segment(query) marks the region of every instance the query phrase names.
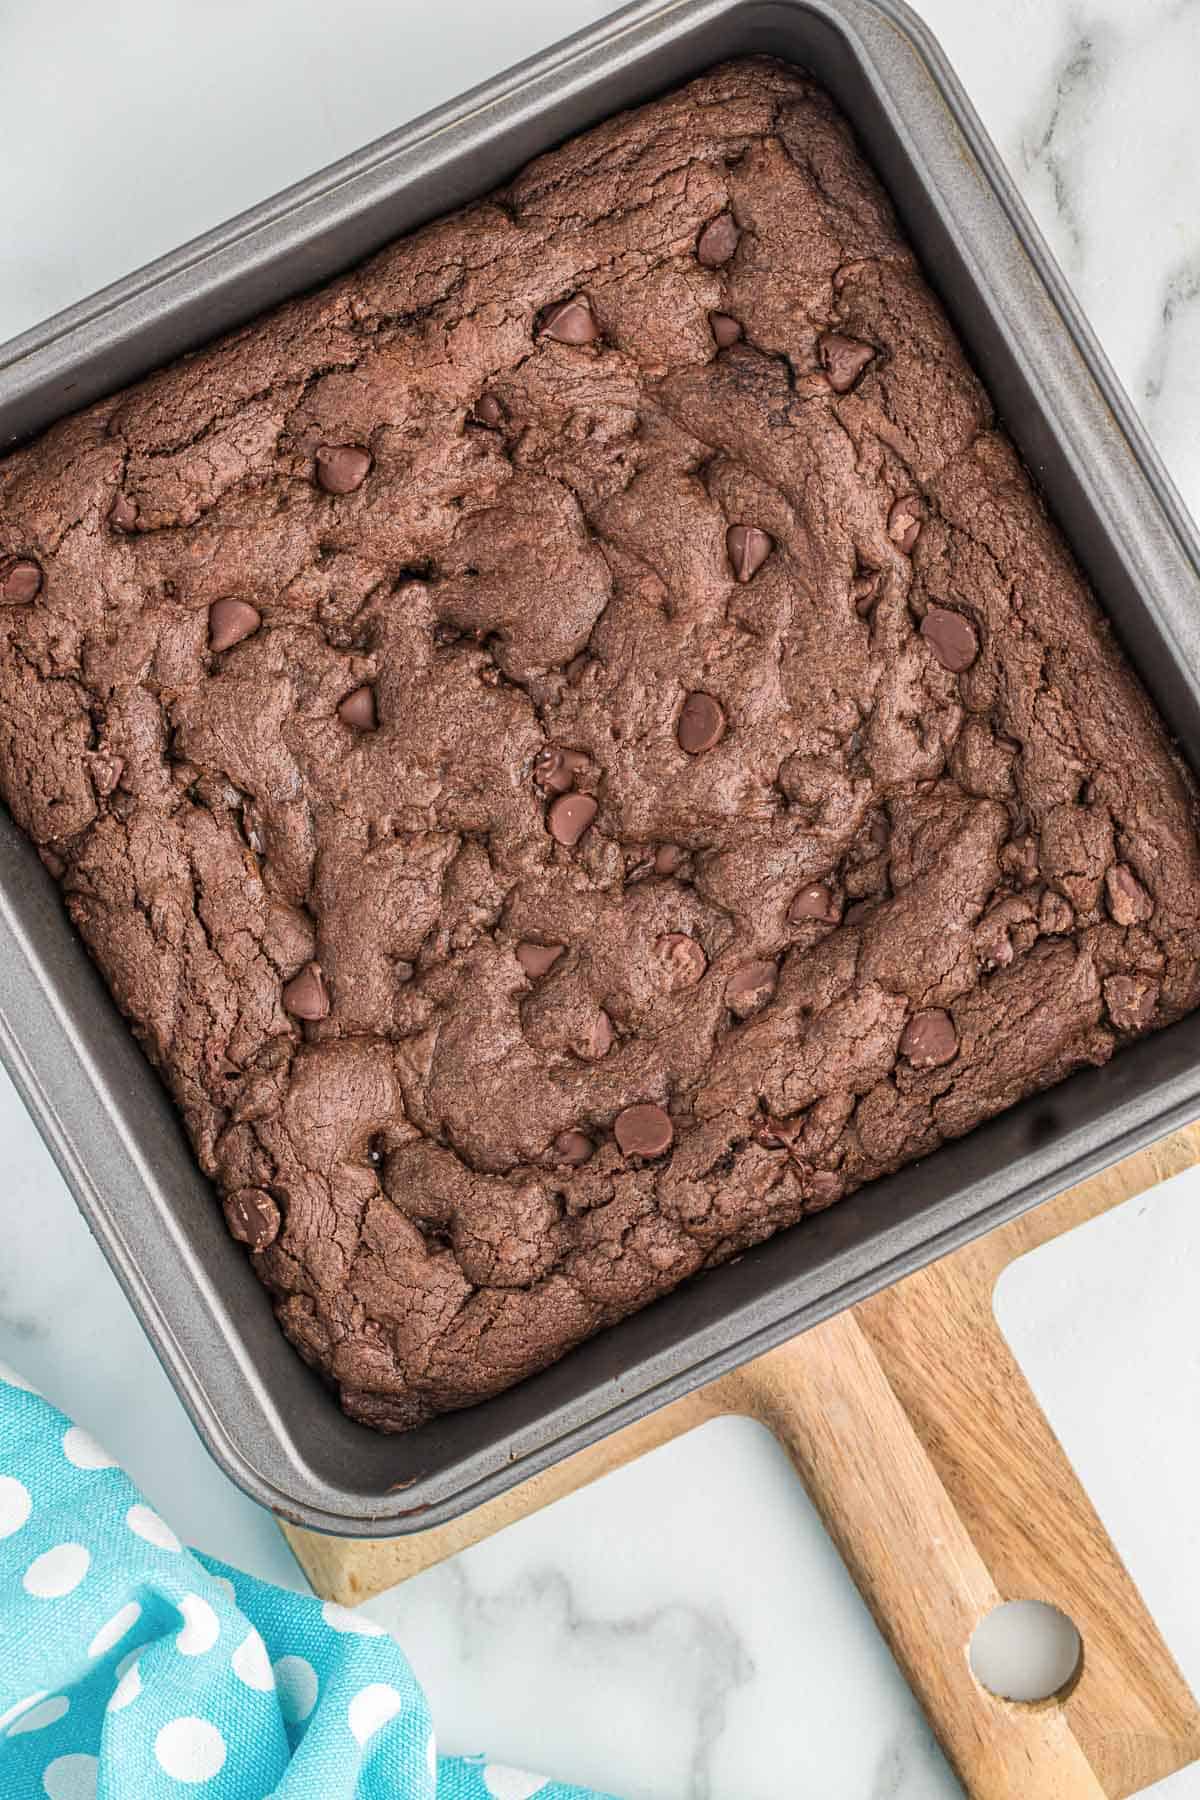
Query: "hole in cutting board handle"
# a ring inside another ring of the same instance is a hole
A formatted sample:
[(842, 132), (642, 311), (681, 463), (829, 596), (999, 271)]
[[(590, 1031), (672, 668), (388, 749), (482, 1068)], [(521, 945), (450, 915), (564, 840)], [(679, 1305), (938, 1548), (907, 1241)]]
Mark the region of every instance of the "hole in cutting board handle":
[(969, 1644), (969, 1663), (976, 1680), (992, 1695), (1012, 1701), (1032, 1703), (1063, 1695), (1074, 1683), (1081, 1667), (1083, 1648), (1079, 1632), (1067, 1615), (1048, 1603), (1032, 1600), (1018, 1600), (997, 1605), (978, 1625)]

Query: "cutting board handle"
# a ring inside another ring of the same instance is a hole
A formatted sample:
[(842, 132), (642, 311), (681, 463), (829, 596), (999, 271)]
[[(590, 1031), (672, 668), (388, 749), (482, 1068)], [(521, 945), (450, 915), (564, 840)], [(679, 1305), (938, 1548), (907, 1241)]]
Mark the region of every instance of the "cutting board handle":
[[(735, 1412), (760, 1419), (783, 1443), (971, 1800), (1120, 1800), (1200, 1758), (1200, 1711), (994, 1321), (992, 1295), (999, 1273), (1020, 1255), (1200, 1160), (1200, 1125), (1192, 1125), (738, 1370), (582, 1452), (449, 1525), (386, 1542), (350, 1542), (284, 1527), (313, 1585), (322, 1596), (353, 1605), (715, 1416)], [(1001, 1601), (1025, 1598), (1050, 1601), (1074, 1621), (1083, 1642), (1082, 1666), (1069, 1692), (1033, 1706), (1000, 1700), (977, 1683), (969, 1664), (969, 1644), (977, 1624)]]

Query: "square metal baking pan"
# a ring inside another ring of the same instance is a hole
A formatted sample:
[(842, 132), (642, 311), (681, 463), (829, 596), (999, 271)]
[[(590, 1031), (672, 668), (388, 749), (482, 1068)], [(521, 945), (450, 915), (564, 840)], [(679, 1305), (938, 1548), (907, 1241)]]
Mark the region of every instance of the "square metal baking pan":
[[(1134, 1046), (1105, 1069), (1084, 1073), (674, 1293), (502, 1396), (393, 1438), (352, 1423), (289, 1347), (188, 1148), (172, 1108), (99, 980), (34, 853), (0, 813), (0, 1051), (211, 1453), (247, 1492), (291, 1521), (356, 1535), (388, 1535), (441, 1522), (847, 1305), (1200, 1113), (1200, 1013)], [(8, 446), (272, 305), (339, 272), (395, 236), (494, 187), (541, 150), (726, 58), (763, 51), (805, 67), (833, 93), (851, 120), (934, 284), (1142, 679), (1193, 765), (1200, 750), (1200, 548), (1190, 521), (942, 54), (921, 23), (891, 0), (645, 0), (240, 217), (0, 349), (0, 446)]]

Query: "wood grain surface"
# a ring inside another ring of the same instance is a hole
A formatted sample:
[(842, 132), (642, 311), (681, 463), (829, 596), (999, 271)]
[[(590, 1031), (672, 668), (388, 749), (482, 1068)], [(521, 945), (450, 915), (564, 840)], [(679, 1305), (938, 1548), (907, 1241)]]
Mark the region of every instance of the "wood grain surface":
[[(1017, 1257), (1200, 1161), (1200, 1122), (1131, 1157), (846, 1312), (442, 1527), (381, 1543), (346, 1540), (283, 1527), (316, 1592), (349, 1605), (359, 1603), (717, 1415), (744, 1413), (764, 1423), (783, 1443), (971, 1800), (1120, 1800), (1200, 1758), (1200, 1711), (996, 1325), (991, 1298), (998, 1275)], [(1022, 1597), (1050, 1601), (1074, 1620), (1084, 1644), (1081, 1668), (1066, 1694), (1035, 1706), (999, 1700), (981, 1687), (969, 1669), (968, 1646), (976, 1625), (998, 1602)]]

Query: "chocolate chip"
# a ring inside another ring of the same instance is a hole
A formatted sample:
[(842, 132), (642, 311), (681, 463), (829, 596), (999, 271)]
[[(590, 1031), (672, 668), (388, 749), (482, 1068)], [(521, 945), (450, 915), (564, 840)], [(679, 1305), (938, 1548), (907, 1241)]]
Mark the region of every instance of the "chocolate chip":
[(547, 824), (550, 834), (558, 844), (571, 847), (578, 843), (591, 825), (598, 811), (597, 801), (589, 795), (574, 793), (559, 794), (547, 811)]
[(1048, 888), (1042, 896), (1039, 908), (1038, 922), (1040, 931), (1046, 935), (1063, 935), (1071, 931), (1074, 924), (1074, 912), (1068, 901), (1062, 896)]
[(936, 1008), (918, 1012), (908, 1021), (900, 1040), (900, 1050), (917, 1069), (926, 1069), (942, 1065), (953, 1059), (958, 1050), (957, 1034), (951, 1017), (945, 1010)]
[(677, 739), (682, 749), (689, 755), (700, 755), (712, 749), (723, 737), (725, 730), (725, 715), (719, 703), (709, 694), (698, 690), (690, 693), (685, 700), (677, 724)]
[(920, 630), (938, 661), (950, 672), (960, 673), (972, 665), (978, 654), (979, 648), (977, 634), (971, 622), (958, 612), (944, 607), (930, 605), (921, 623)]
[(725, 210), (706, 225), (698, 237), (696, 249), (697, 258), (702, 266), (710, 268), (718, 267), (728, 262), (736, 251), (740, 238), (740, 232), (731, 212)]
[(104, 752), (87, 752), (86, 755), (94, 788), (101, 798), (107, 798), (115, 791), (124, 769), (124, 759)]
[(320, 964), (311, 960), (299, 973), (284, 985), (282, 995), (284, 1010), (300, 1020), (315, 1021), (325, 1018), (330, 1010), (330, 997)]
[(36, 598), (42, 587), (43, 577), (40, 565), (30, 558), (11, 556), (0, 561), (0, 604), (17, 605), (27, 604)]
[(707, 958), (701, 945), (690, 935), (678, 932), (661, 934), (656, 941), (655, 952), (663, 967), (669, 991), (676, 991), (693, 986), (701, 980), (707, 969)]
[(879, 601), (882, 582), (881, 574), (876, 571), (868, 571), (856, 577), (852, 584), (851, 594), (856, 614), (861, 618), (869, 618), (874, 611)]
[(843, 923), (851, 926), (860, 924), (875, 910), (876, 902), (872, 899), (858, 901), (848, 907), (844, 915)]
[(1038, 842), (1033, 835), (1026, 833), (1010, 840), (1001, 847), (1000, 861), (1003, 871), (1013, 880), (1027, 887), (1037, 879), (1039, 871)]
[(664, 1153), (673, 1143), (674, 1131), (670, 1117), (661, 1106), (644, 1103), (634, 1105), (622, 1111), (615, 1120), (614, 1133), (619, 1147), (625, 1156), (656, 1157)]
[(726, 313), (713, 311), (709, 315), (710, 327), (714, 341), (719, 349), (729, 348), (743, 337), (743, 327), (737, 319)]
[(1160, 990), (1157, 982), (1143, 976), (1130, 976), (1118, 974), (1105, 979), (1102, 984), (1104, 1001), (1113, 1023), (1121, 1030), (1130, 1032), (1144, 1030), (1151, 1022), (1155, 1014)]
[(342, 699), (337, 708), (338, 717), (345, 724), (355, 730), (362, 732), (374, 731), (377, 725), (377, 717), (374, 687), (369, 682), (353, 690)]
[(769, 960), (747, 962), (735, 971), (726, 985), (725, 1000), (727, 1006), (737, 1017), (742, 1018), (757, 1010), (769, 1000), (774, 993), (778, 977), (776, 965)]
[(124, 532), (132, 530), (137, 523), (137, 509), (124, 493), (118, 492), (110, 508), (108, 515), (108, 522), (113, 529)]
[(663, 844), (658, 847), (654, 859), (654, 871), (662, 877), (673, 877), (687, 860), (687, 851), (674, 844)]
[(572, 788), (577, 777), (590, 767), (589, 758), (582, 752), (546, 744), (534, 759), (532, 770), (534, 781), (545, 790), (556, 794), (565, 793)]
[(476, 422), (489, 428), (495, 429), (501, 427), (506, 419), (504, 409), (498, 398), (490, 392), (486, 392), (481, 395), (476, 403), (473, 416)]
[(766, 560), (773, 547), (773, 540), (766, 532), (757, 527), (739, 524), (729, 527), (726, 536), (727, 551), (737, 582), (748, 583)]
[(610, 1018), (604, 1010), (599, 1009), (581, 1048), (581, 1054), (590, 1060), (597, 1060), (605, 1056), (611, 1048), (615, 1040), (615, 1036)]
[(553, 1150), (558, 1161), (572, 1167), (577, 1167), (586, 1163), (591, 1157), (594, 1151), (594, 1144), (586, 1134), (578, 1130), (566, 1130), (554, 1139)]
[(842, 1193), (842, 1180), (834, 1171), (812, 1169), (802, 1180), (802, 1186), (810, 1210), (823, 1208), (833, 1203)]
[(208, 616), (209, 648), (213, 653), (222, 653), (257, 632), (262, 623), (261, 614), (254, 606), (242, 600), (227, 598), (212, 602)]
[(565, 945), (544, 945), (529, 941), (522, 941), (515, 947), (515, 955), (524, 972), (531, 980), (536, 979), (548, 972), (564, 953)]
[(811, 883), (800, 889), (790, 904), (788, 916), (792, 924), (814, 921), (830, 924), (838, 924), (842, 915), (842, 906), (833, 890), (825, 883)]
[(575, 295), (549, 307), (542, 315), (539, 328), (539, 335), (565, 344), (577, 346), (595, 341), (602, 335), (586, 296)]
[(335, 496), (347, 495), (361, 486), (372, 466), (372, 455), (363, 447), (351, 444), (323, 446), (316, 451), (315, 464), (317, 482), (324, 491)]
[(40, 847), (38, 853), (43, 864), (54, 879), (61, 879), (66, 870), (66, 862), (59, 854), (49, 847)]
[(280, 1215), (278, 1206), (271, 1196), (259, 1188), (242, 1188), (228, 1195), (224, 1200), (223, 1209), (229, 1231), (235, 1239), (255, 1252), (262, 1252), (274, 1241), (280, 1228)]
[(1108, 909), (1116, 924), (1126, 927), (1146, 922), (1153, 914), (1153, 901), (1126, 863), (1119, 863), (1107, 868), (1105, 879)]
[(897, 499), (890, 509), (887, 522), (887, 534), (903, 554), (910, 555), (920, 534), (923, 521), (923, 508), (919, 496), (910, 494)]
[(377, 1134), (369, 1140), (365, 1155), (365, 1159), (369, 1166), (376, 1169), (381, 1168), (385, 1160), (386, 1146), (386, 1141), (381, 1134)]
[(872, 346), (854, 338), (831, 331), (819, 339), (818, 350), (830, 384), (835, 392), (842, 394), (851, 390), (877, 353)]

